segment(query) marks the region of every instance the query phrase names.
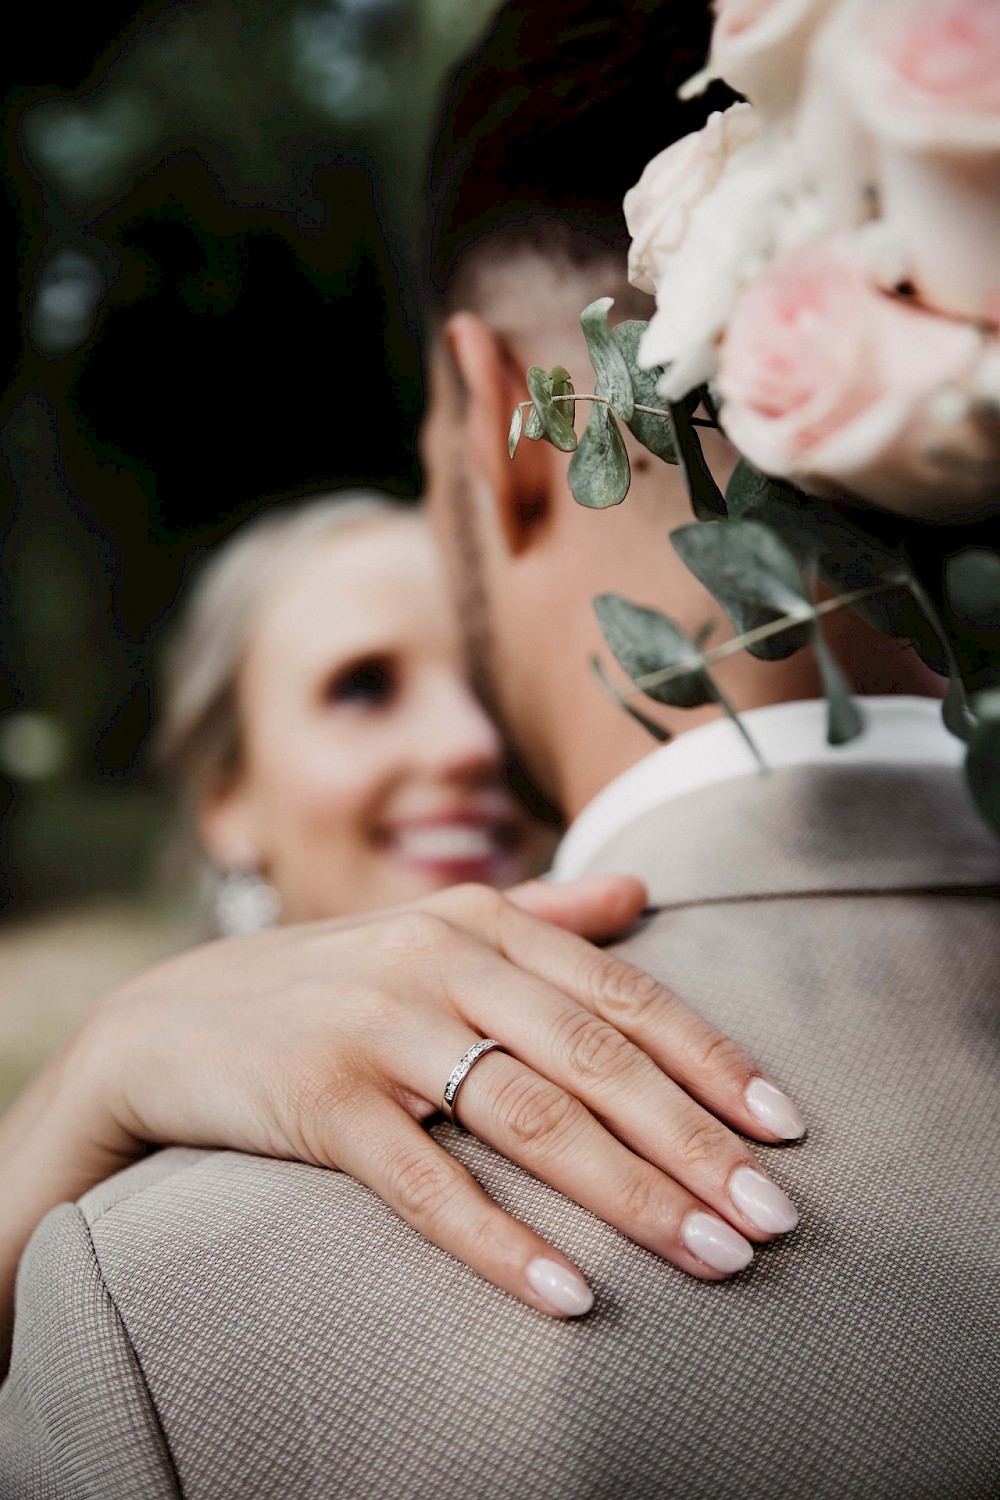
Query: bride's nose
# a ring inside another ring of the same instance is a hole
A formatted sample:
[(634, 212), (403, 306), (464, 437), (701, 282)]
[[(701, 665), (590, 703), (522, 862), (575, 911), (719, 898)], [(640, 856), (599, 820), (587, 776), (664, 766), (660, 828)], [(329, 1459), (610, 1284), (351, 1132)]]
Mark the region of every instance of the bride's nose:
[(498, 730), (464, 680), (456, 676), (442, 675), (427, 698), (422, 738), (423, 757), (439, 774), (463, 776), (495, 771), (502, 763), (503, 744)]

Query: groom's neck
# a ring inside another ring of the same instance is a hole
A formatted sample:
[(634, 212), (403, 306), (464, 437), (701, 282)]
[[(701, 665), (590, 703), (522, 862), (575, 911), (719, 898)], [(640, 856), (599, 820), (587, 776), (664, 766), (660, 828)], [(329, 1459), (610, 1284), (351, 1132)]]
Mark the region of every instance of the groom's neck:
[[(552, 759), (558, 802), (570, 822), (601, 790), (659, 747), (657, 741), (620, 707), (598, 691), (592, 676), (562, 713), (560, 731), (555, 734)], [(914, 695), (941, 699), (944, 681), (922, 663), (908, 643), (885, 638), (846, 611), (844, 615), (828, 617), (827, 638), (855, 695)], [(812, 652), (803, 651), (783, 663), (759, 662), (748, 656), (730, 658), (727, 668), (716, 672), (724, 692), (741, 712), (791, 702), (815, 699), (823, 695), (822, 681)], [(715, 705), (695, 710), (670, 710), (640, 697), (632, 701), (669, 733), (671, 743), (724, 715)], [(588, 711), (580, 711), (589, 696)]]

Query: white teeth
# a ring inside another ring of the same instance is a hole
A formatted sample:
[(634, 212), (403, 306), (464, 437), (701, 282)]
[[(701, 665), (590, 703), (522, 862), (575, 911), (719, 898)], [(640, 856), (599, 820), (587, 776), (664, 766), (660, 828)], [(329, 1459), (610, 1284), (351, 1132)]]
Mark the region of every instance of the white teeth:
[(397, 831), (395, 840), (397, 848), (404, 857), (419, 861), (476, 861), (490, 859), (497, 850), (493, 834), (487, 829), (473, 825), (438, 825)]

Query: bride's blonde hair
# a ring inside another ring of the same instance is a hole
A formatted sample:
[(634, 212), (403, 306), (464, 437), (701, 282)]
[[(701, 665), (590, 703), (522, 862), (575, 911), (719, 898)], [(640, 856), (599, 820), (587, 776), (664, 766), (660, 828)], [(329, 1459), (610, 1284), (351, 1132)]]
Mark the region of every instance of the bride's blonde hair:
[(242, 746), (238, 693), (240, 671), (262, 599), (309, 557), (318, 541), (332, 533), (419, 514), (414, 505), (375, 491), (341, 491), (265, 512), (245, 523), (201, 565), (184, 599), (164, 657), (160, 726), (154, 742), (157, 760), (193, 803), (199, 796), (225, 790), (239, 772)]

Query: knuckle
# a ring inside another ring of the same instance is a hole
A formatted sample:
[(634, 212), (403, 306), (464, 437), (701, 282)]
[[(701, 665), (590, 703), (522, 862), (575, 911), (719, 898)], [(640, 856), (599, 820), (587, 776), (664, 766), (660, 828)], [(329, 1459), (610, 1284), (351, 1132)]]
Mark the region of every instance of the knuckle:
[(493, 934), (504, 919), (509, 905), (501, 893), (492, 887), (474, 883), (466, 883), (450, 889), (444, 898), (447, 910), (454, 911), (455, 917), (460, 923)]
[(494, 915), (504, 907), (505, 901), (500, 892), (493, 887), (478, 883), (466, 883), (456, 888), (455, 899), (467, 910), (485, 915)]
[(573, 1017), (564, 1036), (568, 1064), (577, 1082), (584, 1085), (605, 1084), (618, 1078), (624, 1073), (631, 1071), (635, 1060), (635, 1049), (626, 1037), (609, 1024), (586, 1013)]
[(447, 940), (451, 930), (447, 921), (435, 913), (423, 910), (408, 910), (394, 913), (381, 922), (378, 937), (379, 946), (384, 953), (393, 958), (411, 958), (416, 954), (438, 952)]
[(433, 899), (436, 905), (464, 921), (474, 921), (478, 918), (488, 921), (504, 906), (504, 897), (490, 885), (480, 885), (474, 880), (466, 880), (458, 885), (453, 885)]
[(617, 1189), (615, 1207), (616, 1222), (632, 1225), (643, 1223), (651, 1218), (654, 1190), (653, 1180), (649, 1174), (641, 1172), (630, 1172), (624, 1176)]
[(432, 1150), (411, 1150), (395, 1158), (389, 1170), (389, 1190), (391, 1199), (411, 1222), (425, 1223), (436, 1216), (453, 1198), (460, 1189), (462, 1181), (460, 1169), (450, 1164), (445, 1153), (440, 1157)]
[(614, 1024), (631, 1027), (640, 1026), (669, 1008), (669, 992), (652, 976), (640, 969), (614, 961), (609, 967), (601, 989), (603, 1010)]
[(695, 1063), (700, 1072), (716, 1076), (741, 1075), (747, 1071), (747, 1065), (741, 1049), (729, 1038), (711, 1028), (706, 1028), (704, 1033), (695, 1045)]
[(518, 1075), (502, 1084), (494, 1099), (494, 1109), (499, 1123), (520, 1148), (536, 1148), (549, 1144), (563, 1133), (574, 1115), (581, 1107), (558, 1087), (536, 1077)]
[(726, 1151), (730, 1138), (724, 1127), (710, 1117), (706, 1116), (689, 1123), (673, 1144), (672, 1153), (687, 1172), (700, 1170), (717, 1161)]

